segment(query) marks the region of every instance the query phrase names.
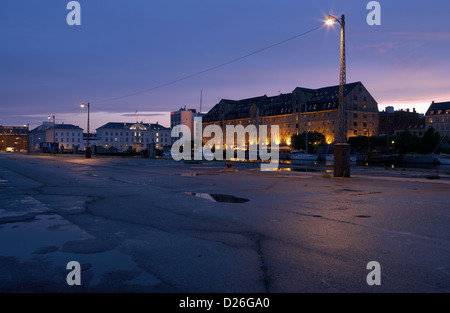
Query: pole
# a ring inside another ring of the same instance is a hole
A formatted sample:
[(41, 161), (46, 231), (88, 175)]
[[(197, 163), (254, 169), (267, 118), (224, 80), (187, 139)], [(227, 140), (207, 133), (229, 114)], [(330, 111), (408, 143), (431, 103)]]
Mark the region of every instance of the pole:
[(340, 73), (339, 96), (339, 129), (340, 127), (339, 134), (340, 138), (339, 143), (347, 143), (346, 122), (346, 110), (344, 100), (344, 89), (346, 82), (346, 64), (345, 41), (345, 17), (346, 16), (342, 15), (341, 20), (341, 31), (340, 54)]
[(88, 136), (87, 141), (87, 146), (90, 147), (90, 103), (88, 103), (88, 112), (87, 129)]
[(55, 148), (56, 144), (54, 143), (56, 143), (55, 134), (55, 115), (53, 115), (53, 152), (55, 153), (57, 152)]
[(87, 115), (87, 140), (85, 152), (85, 157), (87, 158), (91, 158), (92, 152), (90, 145), (90, 103), (87, 103), (88, 114)]
[(340, 50), (340, 70), (339, 93), (338, 122), (337, 144), (334, 147), (334, 177), (350, 177), (350, 158), (351, 148), (349, 144), (347, 144), (347, 120), (344, 96), (344, 90), (346, 82), (346, 64), (345, 41), (345, 16), (341, 15), (341, 22), (336, 19), (339, 23), (341, 27)]

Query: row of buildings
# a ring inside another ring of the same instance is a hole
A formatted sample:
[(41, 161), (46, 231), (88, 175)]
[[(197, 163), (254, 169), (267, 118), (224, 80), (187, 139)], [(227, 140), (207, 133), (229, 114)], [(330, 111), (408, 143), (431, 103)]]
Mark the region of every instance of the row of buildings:
[[(171, 146), (176, 139), (171, 137), (171, 129), (178, 124), (186, 125), (194, 133), (194, 118), (202, 118), (203, 126), (218, 125), (224, 130), (224, 141), (226, 145), (226, 125), (279, 126), (279, 136), (276, 140), (280, 146), (289, 146), (292, 135), (310, 131), (316, 131), (324, 134), (328, 144), (335, 143), (337, 135), (338, 119), (339, 85), (315, 89), (297, 87), (290, 93), (273, 96), (264, 95), (240, 100), (221, 99), (208, 113), (200, 113), (193, 109), (184, 108), (170, 113), (171, 125), (170, 129), (159, 124), (137, 123), (108, 123), (97, 129), (95, 135), (83, 133), (83, 129), (75, 125), (46, 122), (31, 131), (26, 127), (0, 127), (0, 151), (42, 151), (46, 149), (72, 150), (84, 150), (88, 143), (106, 149), (114, 149), (119, 151), (142, 150), (152, 147), (161, 150)], [(394, 135), (407, 130), (420, 137), (431, 127), (444, 136), (450, 137), (450, 102), (432, 103), (424, 116), (414, 111), (405, 110), (395, 111), (393, 107), (387, 107), (385, 111), (380, 112), (376, 100), (361, 82), (345, 84), (344, 94), (346, 129), (347, 138), (354, 136)], [(203, 138), (205, 142), (209, 138)]]
[(84, 150), (87, 145), (95, 146), (116, 151), (126, 151), (133, 150), (138, 151), (148, 149), (152, 146), (156, 149), (162, 150), (165, 147), (171, 145), (170, 129), (159, 124), (135, 123), (108, 123), (97, 129), (95, 135), (84, 133), (82, 128), (78, 126), (70, 124), (55, 124), (51, 122), (43, 122), (41, 125), (31, 130), (26, 127), (4, 127), (0, 126), (0, 133), (2, 136), (0, 151), (10, 151), (53, 152), (56, 150), (60, 152), (75, 152)]

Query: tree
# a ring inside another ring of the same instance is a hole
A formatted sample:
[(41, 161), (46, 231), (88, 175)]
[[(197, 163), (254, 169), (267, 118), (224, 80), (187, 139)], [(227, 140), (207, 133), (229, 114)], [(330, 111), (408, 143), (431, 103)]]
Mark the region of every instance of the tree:
[(416, 152), (418, 148), (420, 141), (418, 137), (407, 130), (405, 130), (393, 138), (396, 143), (396, 145), (395, 146), (399, 153), (403, 154), (411, 152)]
[[(325, 144), (325, 136), (321, 133), (315, 131), (313, 132), (308, 132), (307, 136), (308, 138), (308, 152), (316, 152), (317, 148), (317, 146)], [(306, 149), (306, 132), (301, 133), (303, 134), (295, 134), (291, 136), (291, 145), (294, 150), (302, 150)]]
[(441, 137), (439, 133), (435, 131), (434, 127), (430, 127), (425, 133), (420, 142), (419, 151), (420, 153), (427, 154), (434, 152), (435, 149), (437, 149), (439, 144), (441, 140)]

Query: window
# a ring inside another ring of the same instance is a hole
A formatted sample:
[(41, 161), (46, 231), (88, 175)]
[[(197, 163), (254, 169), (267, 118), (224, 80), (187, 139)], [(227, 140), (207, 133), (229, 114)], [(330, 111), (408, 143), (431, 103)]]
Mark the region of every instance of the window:
[(356, 128), (354, 131), (354, 135), (357, 135), (358, 134), (358, 130)]
[(364, 122), (363, 125), (363, 127), (367, 127), (367, 122)]
[(358, 100), (357, 95), (354, 95), (353, 100), (357, 101)]
[(358, 126), (358, 122), (355, 121), (354, 124), (355, 128), (356, 127)]

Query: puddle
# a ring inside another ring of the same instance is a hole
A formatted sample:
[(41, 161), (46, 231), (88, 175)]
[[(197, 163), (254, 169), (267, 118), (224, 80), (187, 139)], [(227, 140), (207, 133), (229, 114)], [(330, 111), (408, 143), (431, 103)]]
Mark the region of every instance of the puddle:
[[(320, 169), (306, 168), (279, 168), (278, 171), (287, 171), (304, 172), (324, 172), (324, 171)], [(326, 170), (327, 174), (329, 172), (332, 172), (332, 170)]]
[(178, 176), (186, 177), (201, 176), (205, 176), (220, 175), (216, 173), (182, 173), (180, 174), (175, 174)]
[[(68, 262), (73, 261), (79, 262), (85, 270), (91, 270), (89, 286), (95, 286), (105, 283), (117, 276), (128, 283), (146, 286), (155, 286), (161, 283), (158, 278), (140, 269), (131, 257), (116, 250), (111, 246), (96, 239), (77, 226), (69, 222), (59, 215), (38, 214), (33, 221), (26, 223), (20, 222), (4, 224), (0, 227), (0, 238), (1, 256), (18, 258), (22, 262), (39, 262), (43, 259), (56, 269), (61, 268), (65, 269)], [(133, 274), (128, 280), (126, 277)]]
[(248, 199), (242, 198), (237, 197), (229, 195), (217, 194), (200, 193), (184, 192), (189, 195), (190, 195), (215, 202), (234, 203), (244, 203), (249, 201)]

